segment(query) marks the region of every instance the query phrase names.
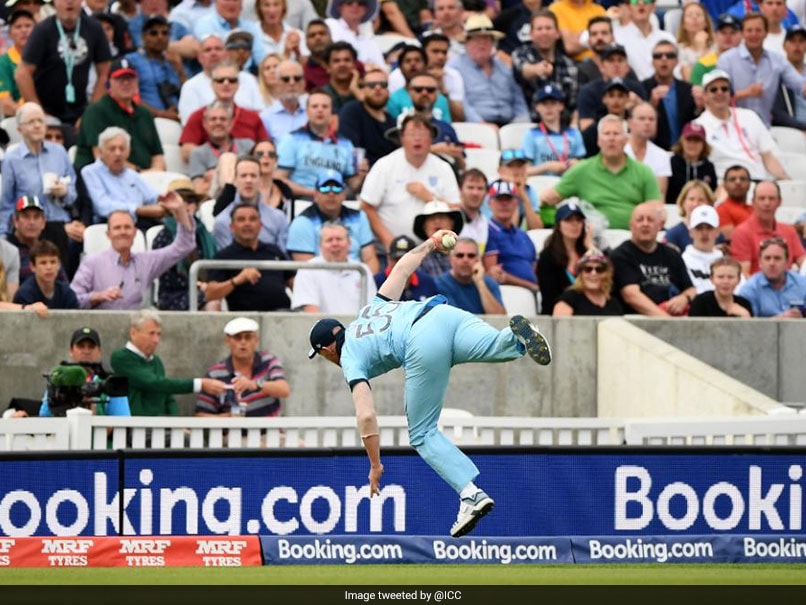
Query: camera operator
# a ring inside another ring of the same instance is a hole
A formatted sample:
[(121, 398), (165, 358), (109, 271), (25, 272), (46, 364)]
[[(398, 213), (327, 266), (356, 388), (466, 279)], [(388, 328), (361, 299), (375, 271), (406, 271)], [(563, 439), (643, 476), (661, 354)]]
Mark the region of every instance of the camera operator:
[[(100, 337), (97, 331), (88, 327), (82, 327), (73, 333), (70, 342), (68, 363), (75, 363), (80, 364), (87, 374), (87, 382), (100, 382), (109, 374), (101, 365), (102, 357)], [(92, 410), (93, 414), (113, 416), (131, 416), (130, 409), (127, 396), (110, 396), (102, 394), (97, 397), (85, 400), (88, 407)], [(49, 406), (47, 390), (43, 397), (39, 415), (42, 417), (54, 415)]]

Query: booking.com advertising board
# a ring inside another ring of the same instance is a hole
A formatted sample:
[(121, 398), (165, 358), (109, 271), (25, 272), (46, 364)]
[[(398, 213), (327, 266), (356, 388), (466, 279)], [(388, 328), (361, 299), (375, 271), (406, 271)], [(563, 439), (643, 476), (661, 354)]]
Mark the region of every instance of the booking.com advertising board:
[(363, 450), (326, 450), (238, 455), (224, 454), (113, 453), (89, 456), (39, 457), (4, 456), (0, 461), (0, 536), (12, 538), (66, 536), (260, 536), (264, 561), (276, 564), (332, 562), (498, 562), (737, 561), (806, 561), (806, 534), (803, 527), (803, 467), (806, 463), (806, 451), (742, 449), (577, 449), (479, 449), (469, 452), (481, 471), (478, 482), (496, 501), (495, 509), (470, 535), (456, 541), (447, 535), (458, 508), (458, 496), (410, 449), (385, 450), (383, 457), (385, 468), (380, 497), (370, 498), (367, 484), (368, 462)]

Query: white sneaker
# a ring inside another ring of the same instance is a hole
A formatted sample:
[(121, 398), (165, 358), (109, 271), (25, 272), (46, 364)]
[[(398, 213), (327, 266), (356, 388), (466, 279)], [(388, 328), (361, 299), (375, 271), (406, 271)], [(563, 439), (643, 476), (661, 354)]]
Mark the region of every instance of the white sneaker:
[(484, 491), (480, 490), (471, 497), (461, 499), (460, 506), (456, 522), (452, 526), (450, 533), (452, 537), (460, 537), (472, 531), (475, 527), (479, 520), (493, 510), (494, 502)]
[(510, 327), (513, 333), (524, 345), (529, 356), (536, 362), (541, 365), (548, 365), (551, 361), (551, 351), (548, 343), (545, 337), (539, 332), (537, 328), (522, 315), (515, 315), (510, 320)]

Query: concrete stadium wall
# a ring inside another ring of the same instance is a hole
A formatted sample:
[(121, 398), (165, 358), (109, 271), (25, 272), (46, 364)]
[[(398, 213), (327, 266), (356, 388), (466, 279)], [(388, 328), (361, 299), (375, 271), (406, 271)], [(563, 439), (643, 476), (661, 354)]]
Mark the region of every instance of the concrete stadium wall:
[[(597, 413), (597, 318), (550, 319), (541, 317), (538, 322), (553, 346), (554, 362), (545, 369), (526, 359), (500, 365), (472, 364), (455, 368), (444, 405), (466, 409), (478, 415), (557, 417), (595, 417)], [(802, 371), (806, 338), (806, 321), (654, 320), (630, 317), (629, 322), (773, 398), (783, 401), (802, 401), (806, 392), (806, 372)], [(0, 411), (12, 396), (40, 398), (45, 385), (42, 374), (67, 356), (67, 346), (72, 330), (87, 324), (99, 330), (104, 346), (104, 358), (126, 342), (129, 317), (128, 313), (61, 311), (43, 320), (28, 312), (0, 312)], [(337, 368), (321, 359), (307, 360), (307, 338), (313, 317), (296, 313), (253, 314), (261, 324), (262, 345), (282, 359), (293, 393), (285, 403), (286, 415), (352, 415), (350, 395)], [(226, 314), (163, 312), (163, 339), (158, 350), (170, 376), (198, 376), (227, 352), (222, 331), (225, 323), (236, 315)], [(378, 410), (380, 414), (403, 414), (403, 371), (396, 371), (372, 382)], [(178, 396), (183, 414), (192, 414), (194, 396)], [(508, 325), (505, 316), (489, 317), (489, 321), (500, 328)], [(625, 361), (620, 351), (614, 351), (612, 359)]]
[(598, 407), (599, 416), (620, 418), (761, 415), (773, 413), (782, 407), (778, 402), (754, 389), (622, 319), (611, 319), (598, 323), (598, 382), (599, 386)]

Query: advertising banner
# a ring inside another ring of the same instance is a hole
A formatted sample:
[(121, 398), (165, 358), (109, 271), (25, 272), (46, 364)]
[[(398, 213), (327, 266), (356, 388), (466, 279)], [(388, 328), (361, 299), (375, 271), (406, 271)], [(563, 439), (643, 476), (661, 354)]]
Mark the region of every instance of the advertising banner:
[[(4, 455), (0, 464), (0, 537), (143, 536), (358, 536), (445, 536), (456, 517), (459, 497), (409, 448), (383, 451), (384, 472), (381, 496), (369, 498), (367, 454), (358, 449), (234, 453), (224, 451), (192, 453), (112, 453), (108, 456), (27, 459), (23, 456)], [(803, 450), (744, 449), (668, 450), (615, 448), (543, 449), (478, 449), (469, 451), (481, 472), (477, 482), (496, 502), (495, 510), (480, 523), (472, 535), (481, 537), (654, 536), (747, 536), (763, 551), (765, 536), (803, 536)], [(590, 552), (605, 552), (610, 545), (602, 542)]]

